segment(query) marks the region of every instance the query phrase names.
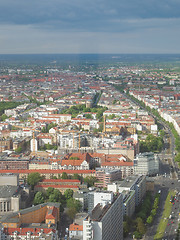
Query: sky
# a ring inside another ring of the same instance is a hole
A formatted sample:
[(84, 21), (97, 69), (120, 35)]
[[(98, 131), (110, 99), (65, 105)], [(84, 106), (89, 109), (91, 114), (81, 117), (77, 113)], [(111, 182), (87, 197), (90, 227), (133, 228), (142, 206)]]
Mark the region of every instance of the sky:
[(180, 0), (29, 0), (0, 0), (0, 54), (49, 53), (118, 53), (180, 53), (180, 46), (179, 42), (180, 36)]

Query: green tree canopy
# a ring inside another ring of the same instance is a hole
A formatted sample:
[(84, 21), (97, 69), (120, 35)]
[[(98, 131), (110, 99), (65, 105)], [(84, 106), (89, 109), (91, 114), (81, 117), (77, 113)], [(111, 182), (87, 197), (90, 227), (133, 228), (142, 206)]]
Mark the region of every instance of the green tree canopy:
[(124, 220), (123, 225), (123, 234), (125, 238), (127, 236), (129, 232), (130, 231), (129, 226), (126, 220), (125, 222)]
[(88, 187), (94, 186), (94, 184), (97, 180), (96, 177), (90, 176), (88, 176), (84, 178), (84, 182), (88, 184)]
[(86, 113), (88, 114), (85, 114), (86, 119), (92, 119), (92, 117), (93, 119), (92, 114)]
[(163, 141), (162, 137), (157, 137), (152, 134), (148, 134), (148, 136), (147, 136), (145, 141), (140, 141), (140, 152), (151, 152), (149, 151), (154, 152), (161, 151), (161, 150), (163, 146)]
[(82, 206), (81, 202), (80, 201), (73, 198), (71, 198), (67, 200), (67, 208), (75, 208), (77, 212), (79, 212)]
[(48, 187), (48, 190), (47, 188), (46, 193), (47, 197), (49, 197), (52, 193), (53, 195), (54, 189), (53, 187), (52, 187)]
[(67, 211), (68, 212), (66, 212), (70, 219), (74, 219), (75, 216), (77, 212), (75, 208), (68, 208)]
[(66, 189), (64, 193), (64, 195), (66, 199), (67, 200), (72, 198), (73, 196), (73, 190), (71, 189)]
[(33, 202), (35, 206), (36, 205), (37, 205), (45, 202), (45, 198), (42, 192), (37, 192), (35, 195)]
[(68, 176), (66, 172), (63, 172), (61, 178), (64, 179), (68, 179)]
[(50, 194), (49, 197), (48, 201), (51, 202), (60, 202), (62, 197), (62, 193), (57, 189), (55, 189), (54, 188), (53, 193)]
[(147, 218), (146, 222), (149, 224), (151, 224), (153, 220), (153, 217), (151, 215)]
[(72, 179), (75, 179), (80, 180), (81, 178), (81, 176), (79, 174), (75, 173), (72, 177)]
[(144, 224), (142, 219), (140, 218), (138, 218), (136, 219), (137, 223), (137, 230), (141, 233), (139, 234), (143, 234), (141, 235), (145, 234), (146, 230), (145, 224)]
[(21, 146), (16, 149), (15, 150), (16, 153), (21, 153), (22, 151), (22, 147)]
[(35, 173), (31, 173), (28, 175), (27, 182), (32, 188), (33, 190), (34, 188), (34, 186), (42, 179), (41, 175), (37, 172), (33, 172)]
[(5, 121), (8, 117), (6, 114), (2, 114), (1, 119), (1, 121)]

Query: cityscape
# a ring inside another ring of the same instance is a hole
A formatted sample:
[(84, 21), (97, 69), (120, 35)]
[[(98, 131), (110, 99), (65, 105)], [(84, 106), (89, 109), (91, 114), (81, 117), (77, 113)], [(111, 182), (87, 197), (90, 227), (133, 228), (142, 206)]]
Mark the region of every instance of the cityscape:
[(0, 54), (0, 236), (1, 240), (36, 239), (63, 240), (67, 239), (86, 240), (127, 240), (134, 239), (157, 240), (164, 239), (173, 240), (180, 239), (180, 99), (180, 54), (21, 54)]

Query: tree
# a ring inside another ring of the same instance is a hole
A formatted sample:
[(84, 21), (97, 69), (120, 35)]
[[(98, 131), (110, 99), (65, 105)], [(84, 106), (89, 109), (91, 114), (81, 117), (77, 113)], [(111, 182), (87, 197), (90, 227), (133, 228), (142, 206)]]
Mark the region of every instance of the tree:
[(66, 172), (63, 172), (61, 178), (64, 179), (68, 179), (68, 176)]
[(161, 150), (163, 146), (163, 138), (161, 137), (157, 137), (152, 134), (148, 134), (148, 135), (146, 139), (144, 143), (144, 141), (140, 141), (140, 152), (148, 152), (153, 151), (151, 152), (161, 151)]
[(180, 162), (180, 153), (178, 153), (175, 157), (175, 161), (178, 162)]
[(141, 234), (137, 231), (136, 230), (133, 234), (136, 239), (141, 239), (142, 238), (142, 234)]
[(80, 201), (73, 198), (71, 198), (67, 200), (67, 208), (75, 208), (78, 213), (82, 207), (82, 205)]
[(48, 190), (47, 188), (46, 193), (47, 197), (49, 197), (52, 193), (53, 195), (54, 189), (53, 187), (52, 187), (48, 187)]
[(67, 211), (68, 212), (66, 212), (70, 219), (74, 219), (75, 216), (77, 212), (75, 208), (68, 208)]
[(36, 205), (46, 202), (45, 201), (45, 200), (44, 196), (42, 192), (37, 192), (35, 195), (33, 202), (35, 206)]
[(22, 147), (21, 146), (16, 149), (15, 150), (16, 153), (21, 153), (22, 151)]
[(33, 190), (34, 188), (34, 187), (42, 178), (38, 172), (33, 172), (35, 173), (31, 173), (28, 175), (27, 182), (32, 188)]
[(72, 198), (71, 198), (67, 200), (67, 212), (68, 216), (72, 219), (74, 218), (76, 213), (79, 212), (82, 207), (81, 202), (78, 200), (76, 200)]
[(76, 173), (72, 176), (72, 179), (76, 179), (80, 180), (81, 176)]
[(48, 131), (46, 127), (43, 127), (41, 130), (42, 133), (48, 133)]
[(146, 222), (149, 224), (151, 224), (153, 220), (153, 217), (151, 215), (147, 218)]
[(159, 132), (161, 137), (164, 137), (165, 135), (165, 131), (161, 129)]
[(143, 210), (143, 209), (137, 214), (138, 218), (140, 218), (144, 220), (146, 219), (146, 210)]
[(54, 188), (53, 193), (50, 194), (49, 197), (48, 201), (51, 202), (60, 202), (62, 197), (62, 196), (61, 192), (57, 189), (55, 189)]
[(88, 187), (94, 186), (94, 184), (97, 180), (96, 177), (90, 176), (88, 176), (84, 178), (84, 182), (88, 184)]
[(5, 121), (8, 117), (6, 114), (2, 114), (1, 119), (1, 121)]
[(64, 193), (64, 195), (66, 199), (67, 200), (72, 198), (73, 196), (73, 190), (71, 189), (66, 189)]
[(146, 231), (145, 224), (142, 222), (144, 221), (140, 218), (138, 218), (136, 219), (137, 223), (137, 229), (139, 232), (139, 233), (143, 235), (143, 233), (144, 235)]
[(108, 119), (112, 119), (116, 118), (116, 115), (114, 114), (110, 114), (112, 115), (109, 115)]
[(155, 216), (157, 212), (156, 209), (152, 209), (151, 211), (151, 215), (154, 216)]
[(89, 114), (89, 113), (85, 115), (86, 119), (92, 119), (92, 117), (93, 119), (92, 114)]
[(130, 230), (129, 227), (128, 223), (125, 221), (123, 223), (123, 234), (125, 238), (128, 234)]
[(47, 128), (48, 133), (50, 129), (57, 126), (57, 124), (55, 123), (50, 123)]

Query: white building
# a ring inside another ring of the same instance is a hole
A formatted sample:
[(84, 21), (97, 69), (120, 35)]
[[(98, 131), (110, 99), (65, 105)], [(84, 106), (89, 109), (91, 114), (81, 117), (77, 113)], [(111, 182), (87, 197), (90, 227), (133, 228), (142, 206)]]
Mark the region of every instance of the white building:
[(117, 240), (123, 239), (123, 197), (120, 193), (112, 204), (108, 204), (103, 207), (101, 204), (96, 205), (96, 206), (90, 214), (84, 219), (83, 224), (83, 240)]
[(38, 141), (37, 140), (33, 138), (32, 140), (31, 138), (30, 144), (30, 148), (31, 152), (37, 152), (38, 150)]
[(105, 206), (107, 204), (111, 204), (113, 201), (114, 197), (113, 192), (105, 191), (91, 191), (93, 192), (89, 192), (88, 197), (88, 213), (90, 213), (97, 204), (102, 204), (100, 205)]

